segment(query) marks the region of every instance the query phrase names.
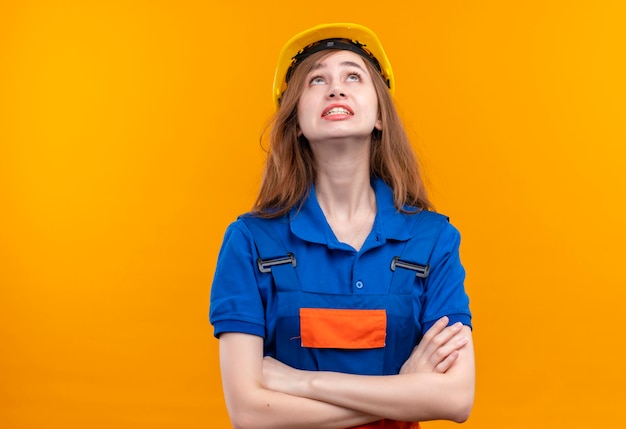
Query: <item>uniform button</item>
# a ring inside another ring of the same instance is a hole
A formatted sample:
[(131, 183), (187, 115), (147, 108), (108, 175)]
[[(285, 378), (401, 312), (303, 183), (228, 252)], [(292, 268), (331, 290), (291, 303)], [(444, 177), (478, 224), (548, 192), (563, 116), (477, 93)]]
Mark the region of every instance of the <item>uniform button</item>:
[(364, 284), (363, 282), (359, 280), (360, 281), (355, 282), (357, 283), (355, 284), (358, 289), (359, 289), (363, 288)]

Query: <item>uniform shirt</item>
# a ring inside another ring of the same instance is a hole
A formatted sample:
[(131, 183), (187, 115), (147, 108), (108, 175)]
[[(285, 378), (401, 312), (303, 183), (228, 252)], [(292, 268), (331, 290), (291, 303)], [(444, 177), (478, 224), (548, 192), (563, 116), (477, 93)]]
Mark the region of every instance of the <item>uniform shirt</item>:
[[(378, 209), (372, 230), (359, 251), (337, 240), (318, 203), (314, 187), (301, 208), (292, 210), (288, 216), (289, 224), (283, 241), (297, 259), (296, 271), (303, 290), (309, 292), (347, 294), (359, 295), (385, 293), (391, 282), (390, 260), (401, 253), (407, 240), (411, 238), (407, 215), (397, 211), (394, 205), (392, 191), (381, 179), (375, 179), (373, 183)], [(276, 294), (271, 275), (259, 272), (256, 261), (259, 256), (250, 231), (242, 220), (238, 219), (227, 228), (219, 255), (211, 292), (210, 320), (216, 337), (225, 332), (238, 332), (264, 337), (265, 355), (275, 355)], [(415, 325), (421, 337), (441, 316), (448, 316), (451, 324), (459, 321), (471, 327), (469, 300), (464, 289), (465, 273), (459, 258), (460, 235), (452, 225), (446, 222), (439, 235), (430, 260), (430, 273), (423, 286), (414, 288), (413, 296)]]

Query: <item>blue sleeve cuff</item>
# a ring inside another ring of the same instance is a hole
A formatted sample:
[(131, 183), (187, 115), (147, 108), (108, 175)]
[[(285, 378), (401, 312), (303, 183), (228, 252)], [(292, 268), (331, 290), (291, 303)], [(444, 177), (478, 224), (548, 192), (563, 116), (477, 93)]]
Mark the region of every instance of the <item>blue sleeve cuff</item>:
[(214, 335), (217, 339), (222, 333), (231, 332), (243, 333), (262, 337), (263, 339), (265, 336), (265, 330), (263, 326), (253, 323), (243, 321), (231, 320), (222, 320), (214, 323)]
[[(471, 322), (471, 316), (467, 314), (461, 313), (454, 314), (448, 314), (446, 315), (449, 319), (448, 327), (449, 326), (457, 322), (461, 322), (462, 324), (470, 327), (470, 329), (473, 329)], [(436, 322), (438, 319), (430, 321), (424, 322), (423, 329), (422, 333), (426, 333)]]

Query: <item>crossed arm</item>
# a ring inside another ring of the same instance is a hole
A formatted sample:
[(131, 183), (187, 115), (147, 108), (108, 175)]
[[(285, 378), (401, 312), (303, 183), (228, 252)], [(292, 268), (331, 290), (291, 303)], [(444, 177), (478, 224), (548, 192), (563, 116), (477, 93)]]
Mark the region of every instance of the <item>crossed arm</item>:
[(321, 429), (337, 429), (360, 425), (385, 418), (407, 421), (422, 421), (436, 419), (463, 421), (467, 418), (473, 402), (474, 388), (474, 358), (471, 332), (468, 327), (457, 324), (447, 327), (447, 318), (442, 318), (426, 334), (397, 375), (385, 376), (365, 376), (330, 372), (297, 370), (268, 357), (263, 358), (263, 340), (259, 337), (238, 333), (225, 333), (220, 336), (220, 360), (226, 403), (234, 429), (262, 428)]

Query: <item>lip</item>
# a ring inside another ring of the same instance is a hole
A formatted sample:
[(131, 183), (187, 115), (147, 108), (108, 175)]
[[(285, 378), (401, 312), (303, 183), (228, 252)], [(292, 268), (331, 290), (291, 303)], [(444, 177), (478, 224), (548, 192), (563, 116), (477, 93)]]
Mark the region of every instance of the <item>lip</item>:
[[(325, 108), (322, 113), (320, 117), (328, 119), (335, 118), (344, 118), (348, 116), (354, 115), (354, 113), (350, 106), (346, 104), (337, 103), (333, 103)], [(329, 117), (328, 115), (327, 117), (328, 112), (336, 108), (340, 108), (345, 110), (350, 113), (344, 114), (334, 114)]]

